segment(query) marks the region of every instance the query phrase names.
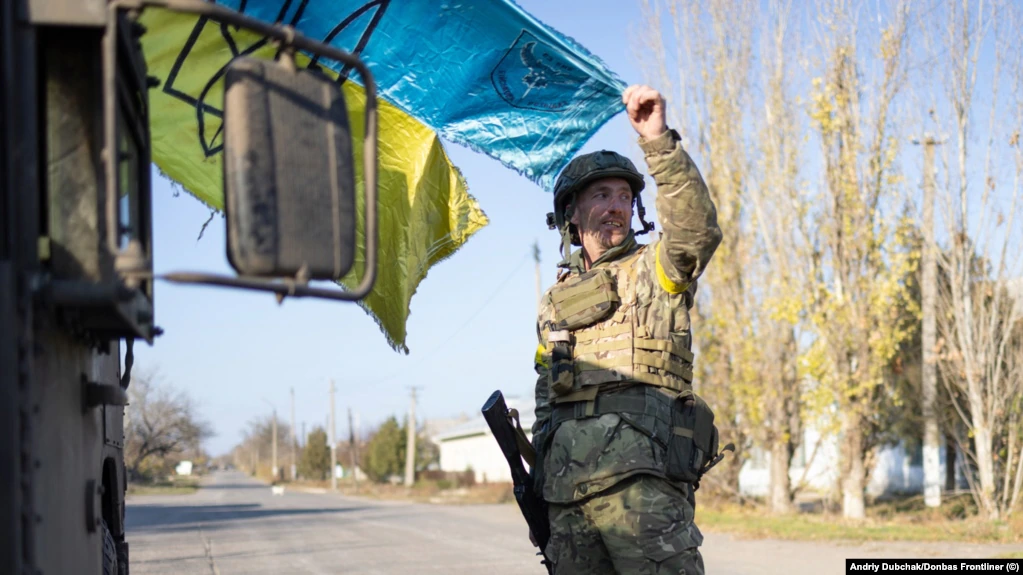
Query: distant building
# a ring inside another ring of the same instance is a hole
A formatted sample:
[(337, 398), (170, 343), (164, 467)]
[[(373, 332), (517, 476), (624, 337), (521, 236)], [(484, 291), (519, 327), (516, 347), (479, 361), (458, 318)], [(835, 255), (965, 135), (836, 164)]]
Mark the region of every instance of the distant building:
[[(508, 465), (485, 421), (481, 415), (430, 437), (440, 450), (440, 467), (442, 471), (456, 472), (473, 471), (477, 482), (512, 482)], [(526, 400), (510, 397), (505, 400), (510, 409), (517, 409), (520, 414), (520, 422), (527, 436), (531, 438), (530, 429), (535, 419), (533, 398)]]
[(177, 475), (182, 476), (189, 476), (192, 474), (193, 466), (193, 461), (186, 460), (179, 462), (175, 469)]

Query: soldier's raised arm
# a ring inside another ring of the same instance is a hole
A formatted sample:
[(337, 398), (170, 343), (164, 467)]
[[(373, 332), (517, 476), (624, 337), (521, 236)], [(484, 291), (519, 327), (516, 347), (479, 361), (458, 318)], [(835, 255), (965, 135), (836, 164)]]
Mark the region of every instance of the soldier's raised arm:
[(701, 174), (688, 154), (682, 147), (676, 132), (667, 128), (665, 117), (666, 104), (662, 94), (647, 86), (632, 86), (623, 93), (623, 98), (631, 124), (640, 136), (639, 142), (648, 164), (649, 172), (657, 184), (656, 209), (663, 233), (656, 256), (659, 284), (671, 293), (680, 293), (702, 274), (721, 240), (722, 235), (716, 219), (716, 209)]

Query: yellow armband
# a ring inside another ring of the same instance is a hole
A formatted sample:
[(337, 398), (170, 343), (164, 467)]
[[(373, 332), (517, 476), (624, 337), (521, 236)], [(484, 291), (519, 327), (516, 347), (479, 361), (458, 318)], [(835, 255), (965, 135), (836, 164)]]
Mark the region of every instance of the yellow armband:
[(534, 364), (547, 368), (548, 366), (544, 359), (545, 347), (542, 345), (538, 345), (534, 360)]
[(677, 283), (669, 278), (662, 265), (660, 257), (660, 248), (659, 244), (656, 248), (655, 264), (656, 272), (660, 286), (667, 292), (671, 294), (679, 294), (685, 291), (688, 287), (689, 283)]

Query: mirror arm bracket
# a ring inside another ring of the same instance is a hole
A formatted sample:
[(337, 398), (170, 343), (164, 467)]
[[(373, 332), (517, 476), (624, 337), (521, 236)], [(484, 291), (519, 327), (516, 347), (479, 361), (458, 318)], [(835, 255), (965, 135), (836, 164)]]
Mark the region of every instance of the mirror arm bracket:
[(286, 297), (313, 297), (344, 301), (353, 301), (363, 299), (372, 288), (361, 285), (354, 291), (341, 291), (334, 289), (311, 287), (299, 277), (274, 280), (260, 278), (244, 277), (239, 278), (212, 274), (188, 272), (174, 272), (153, 276), (157, 279), (179, 284), (196, 284), (236, 288), (276, 293), (279, 304)]

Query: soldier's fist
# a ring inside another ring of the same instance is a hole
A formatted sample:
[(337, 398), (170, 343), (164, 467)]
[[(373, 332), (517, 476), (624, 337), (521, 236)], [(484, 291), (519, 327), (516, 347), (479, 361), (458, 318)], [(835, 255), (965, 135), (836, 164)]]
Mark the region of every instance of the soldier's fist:
[(666, 103), (664, 98), (657, 90), (645, 85), (632, 85), (623, 92), (622, 100), (626, 107), (629, 120), (633, 127), (640, 136), (648, 140), (655, 138), (667, 131), (666, 118)]

